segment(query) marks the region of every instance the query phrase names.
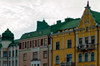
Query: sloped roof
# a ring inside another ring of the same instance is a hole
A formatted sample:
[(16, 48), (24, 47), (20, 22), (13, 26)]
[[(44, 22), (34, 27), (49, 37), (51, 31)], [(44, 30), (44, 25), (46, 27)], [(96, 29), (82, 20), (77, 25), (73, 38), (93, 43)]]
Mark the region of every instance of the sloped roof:
[[(21, 36), (20, 40), (30, 38), (39, 36), (48, 35), (52, 32), (55, 33), (59, 30), (61, 30), (71, 28), (77, 27), (80, 21), (79, 17), (78, 19), (68, 18), (67, 18), (65, 22), (62, 22), (62, 23), (58, 21), (58, 23), (54, 25), (49, 26), (44, 28), (42, 28), (36, 31), (25, 33)], [(43, 24), (43, 23), (42, 22), (42, 24)], [(38, 26), (37, 25), (37, 27), (38, 27)]]
[(96, 23), (100, 25), (100, 12), (95, 12), (97, 11), (90, 10), (91, 13)]
[(30, 32), (23, 34), (20, 39), (32, 38), (33, 37), (41, 36), (50, 34), (50, 27), (49, 27), (47, 28), (46, 28), (42, 30)]
[(58, 29), (60, 30), (65, 30), (63, 29), (73, 28), (78, 26), (80, 21), (80, 18), (76, 19), (73, 20), (68, 22), (65, 22), (61, 25), (63, 26)]

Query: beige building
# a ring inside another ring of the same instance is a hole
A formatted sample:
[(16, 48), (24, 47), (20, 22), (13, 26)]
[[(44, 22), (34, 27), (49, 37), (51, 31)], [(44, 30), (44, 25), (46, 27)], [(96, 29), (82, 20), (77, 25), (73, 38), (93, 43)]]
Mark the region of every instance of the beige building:
[(20, 45), (19, 50), (19, 58), (20, 58), (19, 62), (19, 66), (51, 66), (51, 50), (50, 46), (51, 48), (50, 39), (50, 27), (45, 21), (44, 19), (42, 22), (40, 21), (37, 22), (37, 30), (32, 32), (24, 33), (21, 37), (19, 41), (19, 47)]

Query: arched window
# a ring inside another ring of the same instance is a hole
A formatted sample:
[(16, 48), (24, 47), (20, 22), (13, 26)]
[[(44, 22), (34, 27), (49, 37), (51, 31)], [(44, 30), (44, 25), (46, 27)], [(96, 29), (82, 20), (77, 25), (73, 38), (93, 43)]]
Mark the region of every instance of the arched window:
[(88, 53), (85, 53), (85, 62), (89, 61), (88, 60)]
[(55, 61), (56, 59), (55, 63), (58, 64), (59, 64), (59, 56), (56, 56), (56, 57)]
[(92, 52), (91, 55), (91, 61), (94, 61), (94, 52)]
[(82, 62), (82, 54), (79, 54), (79, 62)]

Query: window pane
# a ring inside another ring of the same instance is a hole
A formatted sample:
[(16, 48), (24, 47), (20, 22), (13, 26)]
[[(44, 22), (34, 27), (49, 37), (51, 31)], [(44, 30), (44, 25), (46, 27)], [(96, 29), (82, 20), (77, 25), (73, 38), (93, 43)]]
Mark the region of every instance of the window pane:
[(3, 57), (7, 57), (7, 51), (4, 51), (3, 53)]
[(88, 60), (88, 54), (86, 52), (85, 57), (85, 62), (89, 61)]
[(33, 59), (38, 59), (38, 54), (39, 53), (35, 52), (33, 54)]
[(92, 52), (91, 55), (91, 61), (94, 61), (94, 52)]
[(82, 38), (79, 38), (79, 44), (83, 45), (82, 44)]
[(60, 48), (60, 42), (56, 42), (56, 50), (59, 50)]
[(94, 44), (95, 44), (95, 36), (92, 36), (91, 39), (91, 43)]
[(71, 48), (72, 44), (72, 41), (70, 40), (68, 40), (68, 45), (67, 43), (68, 48)]

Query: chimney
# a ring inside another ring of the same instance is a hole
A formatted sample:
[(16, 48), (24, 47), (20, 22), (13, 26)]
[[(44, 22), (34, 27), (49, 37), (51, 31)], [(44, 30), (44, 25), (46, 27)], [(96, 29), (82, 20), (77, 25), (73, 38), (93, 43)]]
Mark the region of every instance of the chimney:
[(61, 24), (61, 20), (59, 20), (58, 19), (57, 24)]

